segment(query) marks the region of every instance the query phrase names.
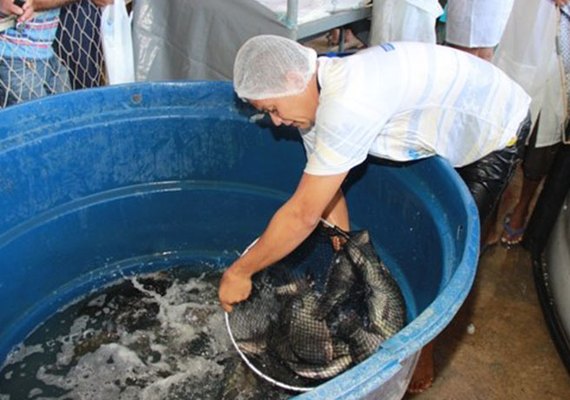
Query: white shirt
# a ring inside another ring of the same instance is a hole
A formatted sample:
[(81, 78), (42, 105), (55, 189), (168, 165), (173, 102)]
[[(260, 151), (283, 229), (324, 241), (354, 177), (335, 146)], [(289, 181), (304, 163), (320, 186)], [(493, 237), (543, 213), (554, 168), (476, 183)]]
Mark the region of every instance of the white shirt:
[(311, 130), (302, 134), (308, 158), (305, 172), (315, 175), (330, 175), (345, 172), (364, 161), (368, 154), (397, 161), (408, 161), (440, 154), (456, 167), (467, 165), (494, 151), (514, 143), (519, 126), (527, 114), (530, 98), (522, 89), (492, 64), (464, 52), (441, 46), (423, 43), (394, 42), (370, 48), (344, 58), (319, 57), (318, 76), (321, 89), (315, 124)]
[(557, 50), (557, 34), (561, 41), (568, 38), (569, 32), (559, 32), (559, 27), (562, 22), (560, 12), (557, 6), (552, 2), (541, 0), (516, 0), (515, 4), (501, 41), (496, 50), (493, 62), (514, 80), (519, 83), (532, 98), (531, 109), (534, 124), (540, 112), (540, 119), (536, 133), (536, 147), (550, 146), (561, 141), (565, 130), (565, 122), (568, 117), (568, 98), (564, 89), (570, 85), (570, 81), (565, 80), (564, 68)]
[[(499, 43), (509, 16), (513, 7), (513, 0), (448, 0), (446, 31), (446, 41), (452, 44), (459, 45), (465, 47), (494, 47)], [(532, 15), (530, 11), (526, 10), (529, 15)]]
[(418, 41), (430, 43), (436, 43), (436, 19), (444, 12), (438, 0), (376, 0), (373, 2), (372, 17), (369, 45), (374, 45), (381, 44), (388, 41)]

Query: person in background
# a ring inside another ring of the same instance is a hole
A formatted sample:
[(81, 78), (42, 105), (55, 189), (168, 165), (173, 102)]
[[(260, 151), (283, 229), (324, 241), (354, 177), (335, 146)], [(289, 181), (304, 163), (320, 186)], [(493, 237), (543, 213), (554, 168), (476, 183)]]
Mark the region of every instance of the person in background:
[(59, 20), (59, 6), (63, 5), (63, 0), (28, 0), (20, 7), (14, 4), (13, 0), (0, 0), (0, 12), (5, 16), (14, 15), (18, 16), (16, 25), (0, 33), (0, 107), (6, 107), (24, 100), (28, 100), (50, 94), (67, 90), (68, 86), (65, 70), (53, 53), (52, 46)]
[[(495, 49), (501, 39), (513, 7), (514, 0), (447, 0), (446, 5), (445, 44), (474, 55), (487, 61), (492, 62)], [(495, 236), (494, 227), (497, 217), (498, 207), (496, 207), (493, 216), (487, 220), (487, 224), (482, 229), (482, 250), (486, 249), (489, 242)]]
[[(436, 43), (436, 20), (444, 12), (438, 0), (375, 0), (372, 4), (372, 15), (368, 40), (360, 40), (372, 46), (391, 41), (417, 41), (429, 43)], [(360, 23), (354, 23), (346, 26), (345, 41), (352, 41), (353, 33), (359, 31)], [(340, 28), (329, 32), (327, 36), (329, 46), (338, 44)]]
[(101, 11), (103, 7), (113, 4), (113, 0), (78, 0), (62, 7), (60, 17), (60, 24), (58, 28), (54, 45), (55, 52), (67, 67), (69, 74), (69, 81), (73, 90), (100, 86), (103, 81), (103, 57), (101, 45), (100, 32)]
[(499, 42), (512, 9), (514, 0), (448, 0), (447, 5), (446, 39), (446, 44), (456, 48), (470, 53), (491, 62), (494, 49)]
[[(0, 0), (0, 15), (9, 21), (9, 16), (15, 16), (14, 24), (0, 33), (0, 109), (20, 102), (42, 97), (46, 95), (68, 91), (70, 87), (67, 70), (54, 53), (53, 46), (59, 24), (60, 8), (78, 0), (27, 0), (23, 2), (16, 0)], [(104, 0), (92, 0), (97, 4)]]
[(371, 46), (393, 41), (416, 41), (436, 44), (437, 39), (436, 34), (436, 19), (443, 13), (443, 9), (437, 0), (375, 0), (373, 4), (372, 15), (372, 23), (369, 43)]
[[(234, 66), (234, 85), (237, 95), (258, 109), (269, 114), (275, 125), (289, 125), (299, 128), (307, 154), (307, 163), (295, 193), (275, 214), (255, 245), (226, 270), (220, 282), (219, 299), (224, 310), (230, 312), (233, 305), (248, 298), (251, 293), (251, 276), (286, 256), (305, 240), (323, 218), (345, 230), (349, 230), (349, 217), (341, 186), (351, 168), (365, 161), (368, 155), (396, 161), (408, 161), (438, 155), (446, 159), (458, 170), (474, 197), (482, 222), (494, 208), (512, 174), (528, 132), (528, 110), (530, 99), (523, 89), (492, 64), (449, 47), (423, 43), (395, 42), (369, 48), (344, 58), (317, 57), (316, 52), (289, 39), (270, 35), (261, 35), (248, 40), (238, 52)], [(433, 363), (416, 383), (415, 391), (425, 390), (433, 381)], [(429, 350), (428, 361), (432, 362), (433, 356)]]
[[(532, 201), (537, 194), (541, 182), (548, 173), (563, 137), (570, 113), (570, 0), (545, 1), (541, 0), (515, 0), (515, 7), (506, 28), (504, 36), (496, 51), (494, 63), (522, 86), (532, 97), (531, 110), (533, 129), (522, 164), (523, 179), (519, 197), (513, 208), (507, 205), (508, 211), (502, 225), (503, 230), (494, 232), (486, 242), (491, 245), (500, 240), (504, 245), (511, 246), (519, 244), (523, 239)], [(509, 199), (505, 196), (505, 202)]]

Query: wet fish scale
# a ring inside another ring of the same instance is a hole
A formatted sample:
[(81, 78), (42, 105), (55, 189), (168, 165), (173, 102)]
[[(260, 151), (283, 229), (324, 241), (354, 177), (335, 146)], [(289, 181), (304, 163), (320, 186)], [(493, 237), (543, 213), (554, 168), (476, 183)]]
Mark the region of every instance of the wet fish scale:
[(339, 323), (338, 334), (346, 341), (349, 352), (354, 362), (357, 363), (365, 359), (377, 350), (382, 342), (385, 340), (382, 336), (374, 332), (371, 332), (364, 329), (360, 316), (356, 312), (352, 312), (347, 315), (343, 316)]
[(324, 292), (317, 310), (316, 311), (316, 318), (323, 319), (327, 317), (335, 306), (344, 302), (351, 294), (356, 278), (352, 265), (345, 251), (338, 251), (332, 261), (328, 274)]
[(319, 303), (317, 296), (314, 292), (308, 292), (300, 298), (294, 299), (291, 305), (291, 319), (289, 325), (289, 338), (293, 352), (300, 358), (310, 363), (324, 364), (330, 362), (333, 357), (333, 342), (330, 330), (325, 321), (319, 320), (315, 318), (315, 313)]
[(349, 355), (343, 355), (332, 360), (324, 365), (318, 365), (306, 363), (300, 363), (288, 362), (289, 367), (300, 376), (311, 379), (327, 379), (335, 376), (349, 368), (353, 363), (352, 357)]
[[(314, 241), (307, 244), (303, 253), (274, 266), (254, 281), (254, 290), (252, 294), (259, 301), (250, 301), (244, 324), (258, 326), (258, 328), (244, 327), (243, 343), (238, 344), (262, 372), (273, 379), (295, 386), (308, 384), (302, 379), (324, 380), (334, 377), (377, 351), (382, 342), (404, 327), (406, 313), (404, 299), (396, 282), (378, 257), (366, 231), (353, 233), (342, 248), (333, 252), (330, 246), (330, 234), (313, 237)], [(241, 311), (238, 304), (235, 311)]]
[(369, 291), (369, 295), (367, 300), (368, 314), (371, 329), (386, 339), (392, 336), (405, 325), (405, 302), (399, 287), (385, 266), (380, 260), (376, 254), (367, 231), (361, 231), (352, 237), (345, 246), (346, 250), (356, 269), (362, 276), (363, 281)]

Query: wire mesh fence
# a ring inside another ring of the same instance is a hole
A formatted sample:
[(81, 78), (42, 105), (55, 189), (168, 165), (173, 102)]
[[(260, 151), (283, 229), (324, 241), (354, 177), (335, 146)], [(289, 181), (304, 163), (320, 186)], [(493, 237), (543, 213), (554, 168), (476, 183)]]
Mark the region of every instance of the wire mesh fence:
[(62, 7), (35, 13), (34, 17), (25, 23), (18, 24), (14, 16), (0, 17), (0, 109), (19, 103), (52, 94), (73, 90), (100, 86), (106, 83), (105, 79), (100, 31), (100, 24), (102, 8), (97, 6), (93, 0), (73, 0)]

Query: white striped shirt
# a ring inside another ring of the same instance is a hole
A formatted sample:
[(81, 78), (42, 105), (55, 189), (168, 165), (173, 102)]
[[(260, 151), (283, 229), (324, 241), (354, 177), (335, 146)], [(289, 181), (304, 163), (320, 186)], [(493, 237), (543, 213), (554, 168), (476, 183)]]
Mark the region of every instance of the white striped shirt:
[(514, 143), (520, 123), (527, 116), (530, 99), (523, 89), (492, 64), (461, 51), (433, 44), (396, 42), (373, 47), (344, 58), (319, 57), (318, 77), (321, 89), (315, 124), (311, 130), (302, 134), (308, 157), (305, 172), (315, 175), (329, 175), (345, 172), (364, 161), (368, 154), (396, 161), (408, 161), (440, 154), (456, 167), (467, 165), (494, 151)]

